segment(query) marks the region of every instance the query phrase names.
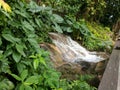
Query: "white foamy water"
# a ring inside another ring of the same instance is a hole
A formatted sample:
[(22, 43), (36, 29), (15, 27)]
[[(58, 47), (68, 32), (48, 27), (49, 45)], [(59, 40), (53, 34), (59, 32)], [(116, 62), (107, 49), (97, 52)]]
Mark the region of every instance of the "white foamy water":
[(53, 42), (59, 49), (61, 51), (63, 60), (67, 61), (68, 62), (84, 61), (91, 62), (98, 62), (103, 60), (105, 59), (101, 57), (96, 55), (96, 52), (91, 52), (87, 50), (78, 43), (70, 38), (69, 36), (66, 36), (62, 34), (55, 33), (51, 33), (49, 34)]

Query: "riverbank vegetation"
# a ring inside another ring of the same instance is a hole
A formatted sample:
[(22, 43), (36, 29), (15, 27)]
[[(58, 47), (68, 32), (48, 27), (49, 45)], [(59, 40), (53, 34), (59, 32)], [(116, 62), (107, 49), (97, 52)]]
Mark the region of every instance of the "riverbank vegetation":
[[(58, 72), (52, 67), (52, 63), (50, 62), (49, 53), (40, 48), (39, 44), (43, 42), (51, 42), (48, 33), (51, 32), (57, 32), (66, 34), (71, 36), (75, 40), (79, 42), (83, 45), (88, 49), (91, 50), (104, 51), (108, 50), (108, 51), (112, 49), (113, 42), (111, 36), (112, 34), (110, 25), (114, 25), (115, 21), (109, 22), (108, 17), (104, 16), (107, 14), (108, 7), (111, 3), (106, 2), (103, 0), (75, 0), (69, 1), (71, 0), (37, 0), (37, 2), (30, 0), (0, 0), (0, 90), (96, 90), (96, 88), (88, 84), (88, 80), (92, 76), (83, 76), (79, 79), (74, 81), (60, 80), (60, 72)], [(117, 20), (118, 16), (112, 17), (109, 11), (109, 16), (113, 18), (109, 20)], [(107, 21), (107, 26), (105, 21), (101, 19), (106, 17)], [(116, 7), (115, 7), (117, 11), (120, 7)], [(117, 5), (117, 1), (113, 1)], [(120, 14), (116, 11), (117, 15)]]

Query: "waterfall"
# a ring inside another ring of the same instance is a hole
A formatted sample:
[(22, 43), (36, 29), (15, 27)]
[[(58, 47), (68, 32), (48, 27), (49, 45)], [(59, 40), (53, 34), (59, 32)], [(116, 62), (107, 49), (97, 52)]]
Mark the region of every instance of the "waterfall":
[(57, 46), (62, 54), (63, 61), (64, 60), (68, 62), (77, 62), (81, 61), (92, 62), (98, 62), (104, 60), (104, 58), (101, 58), (103, 57), (97, 55), (97, 52), (91, 52), (87, 50), (77, 42), (71, 39), (71, 37), (58, 33), (49, 33), (49, 35), (53, 42), (56, 46), (56, 48)]

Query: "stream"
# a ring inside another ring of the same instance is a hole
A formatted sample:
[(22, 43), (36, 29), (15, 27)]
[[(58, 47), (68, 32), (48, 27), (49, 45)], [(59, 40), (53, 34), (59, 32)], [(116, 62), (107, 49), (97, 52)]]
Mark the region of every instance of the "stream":
[(97, 52), (91, 52), (86, 49), (78, 43), (75, 41), (71, 39), (71, 37), (58, 33), (49, 33), (49, 35), (55, 45), (59, 50), (62, 56), (62, 59), (67, 62), (73, 62), (71, 63), (82, 61), (91, 62), (95, 62), (93, 63), (99, 62), (103, 60), (104, 60), (104, 58), (100, 56)]

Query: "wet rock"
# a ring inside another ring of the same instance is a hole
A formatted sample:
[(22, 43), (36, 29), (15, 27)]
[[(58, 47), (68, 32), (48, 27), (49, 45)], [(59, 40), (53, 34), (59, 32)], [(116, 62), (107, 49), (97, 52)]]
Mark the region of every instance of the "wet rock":
[(50, 58), (53, 63), (53, 64), (56, 69), (57, 70), (61, 72), (62, 74), (61, 78), (66, 78), (72, 80), (77, 78), (77, 75), (88, 73), (95, 73), (102, 74), (104, 71), (106, 65), (106, 61), (108, 58), (108, 57), (105, 53), (101, 52), (97, 53), (99, 52), (92, 52), (88, 51), (76, 42), (71, 39), (71, 38), (61, 34), (50, 34), (52, 39), (53, 39), (54, 43), (55, 44), (50, 44), (46, 43), (40, 44), (40, 47), (50, 52)]
[(83, 71), (87, 71), (91, 66), (90, 62), (82, 61), (77, 61), (75, 62), (81, 66), (81, 70)]
[(54, 45), (53, 44), (43, 43), (45, 44), (40, 44), (40, 47), (50, 52), (50, 58), (53, 63), (53, 64), (57, 71), (60, 71), (62, 74), (61, 78), (65, 78), (71, 80), (77, 79), (77, 76), (82, 74), (91, 73), (97, 73), (102, 75), (105, 69), (105, 67), (107, 63), (107, 61), (105, 60), (101, 61), (97, 63), (90, 62), (84, 61), (80, 61), (78, 60), (74, 62), (68, 62), (64, 60), (62, 54), (58, 48)]
[(104, 60), (104, 61), (99, 62), (96, 64), (95, 71), (97, 73), (100, 75), (102, 75), (104, 73), (106, 66), (108, 62), (108, 60)]
[(65, 61), (70, 62), (75, 62), (76, 60), (80, 60), (90, 62), (98, 62), (104, 60), (104, 58), (100, 56), (99, 55), (97, 52), (91, 52), (87, 50), (77, 42), (73, 40), (68, 36), (58, 33), (49, 33), (50, 37), (55, 45), (57, 48), (58, 46), (58, 48), (62, 54), (62, 57)]
[(73, 80), (77, 79), (77, 76), (83, 74), (85, 74), (85, 72), (80, 69), (82, 69), (81, 65), (73, 63), (65, 63), (67, 64), (63, 64), (63, 65), (56, 68), (56, 69), (62, 73), (61, 79), (62, 78), (64, 78), (69, 80)]
[(63, 59), (60, 51), (56, 46), (52, 44), (44, 43), (45, 44), (40, 44), (40, 47), (44, 49), (45, 50), (49, 51), (50, 53), (50, 58), (53, 63), (55, 68), (56, 68), (64, 64), (65, 63)]

